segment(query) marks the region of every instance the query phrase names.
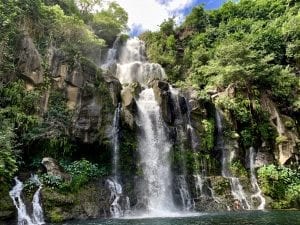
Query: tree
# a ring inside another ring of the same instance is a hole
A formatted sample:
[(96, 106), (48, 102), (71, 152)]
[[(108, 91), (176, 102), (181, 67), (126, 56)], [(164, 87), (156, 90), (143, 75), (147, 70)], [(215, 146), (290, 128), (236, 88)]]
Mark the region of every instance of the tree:
[(206, 27), (207, 26), (209, 22), (208, 20), (208, 16), (204, 9), (202, 5), (200, 6), (198, 6), (192, 9), (192, 11), (186, 18), (183, 24), (183, 27), (187, 29), (193, 30), (199, 32), (204, 32)]
[(104, 9), (94, 14), (91, 22), (90, 22), (93, 29), (95, 33), (98, 37), (102, 38), (110, 45), (112, 44), (115, 39), (116, 36), (121, 32), (126, 30), (127, 28), (128, 15), (127, 13), (121, 6), (114, 2), (112, 2), (111, 4), (110, 2), (108, 9), (104, 10)]

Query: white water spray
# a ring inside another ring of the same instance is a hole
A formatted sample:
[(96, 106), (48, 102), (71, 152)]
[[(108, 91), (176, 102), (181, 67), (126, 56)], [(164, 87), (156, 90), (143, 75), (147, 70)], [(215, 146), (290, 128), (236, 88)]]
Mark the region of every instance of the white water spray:
[(35, 193), (33, 197), (32, 205), (33, 207), (32, 220), (34, 223), (35, 224), (42, 225), (40, 224), (45, 224), (43, 212), (43, 210), (40, 203), (40, 192), (42, 188), (42, 184), (39, 179), (37, 175), (33, 175), (31, 178), (31, 179), (35, 184), (39, 186), (38, 190)]
[(111, 204), (110, 208), (110, 212), (113, 218), (118, 218), (122, 216), (123, 216), (123, 211), (119, 203), (120, 198), (122, 195), (122, 187), (118, 182), (113, 179), (107, 179), (106, 181), (108, 188), (109, 189), (111, 193), (110, 200)]
[(16, 184), (13, 188), (9, 193), (10, 197), (11, 197), (16, 208), (18, 213), (18, 225), (34, 225), (31, 219), (27, 213), (26, 207), (21, 197), (22, 191), (24, 187), (22, 182), (15, 177), (14, 179), (16, 183)]
[(16, 208), (18, 213), (18, 225), (40, 225), (45, 224), (44, 219), (43, 212), (42, 208), (40, 204), (40, 192), (42, 188), (42, 185), (36, 175), (32, 176), (31, 180), (39, 186), (38, 190), (35, 192), (32, 203), (33, 208), (32, 217), (29, 216), (26, 209), (26, 206), (21, 197), (24, 186), (22, 182), (16, 177), (14, 179), (16, 183), (16, 184), (13, 188), (9, 193), (10, 197), (11, 197)]
[(155, 99), (154, 93), (152, 88), (148, 88), (141, 92), (137, 102), (139, 119), (142, 125), (140, 128), (141, 131), (139, 135), (139, 143), (140, 163), (142, 167), (146, 184), (146, 190), (144, 190), (144, 197), (146, 200), (146, 204), (150, 214), (154, 216), (159, 216), (164, 215), (168, 212), (174, 211), (175, 207), (173, 201), (171, 185), (172, 177), (170, 165), (169, 156), (171, 145), (165, 132), (159, 106)]
[(250, 171), (251, 173), (251, 182), (252, 188), (255, 193), (256, 194), (251, 195), (251, 199), (259, 199), (260, 203), (260, 205), (256, 208), (259, 210), (264, 210), (265, 208), (266, 201), (262, 194), (262, 192), (258, 184), (257, 179), (255, 173), (255, 169), (254, 165), (255, 159), (255, 149), (252, 147), (250, 147), (249, 152)]

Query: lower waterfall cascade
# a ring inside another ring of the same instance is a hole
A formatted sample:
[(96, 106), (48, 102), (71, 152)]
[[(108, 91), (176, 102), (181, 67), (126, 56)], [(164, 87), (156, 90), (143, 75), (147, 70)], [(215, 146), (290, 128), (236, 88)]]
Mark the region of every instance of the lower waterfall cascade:
[(250, 171), (251, 173), (251, 184), (252, 188), (255, 193), (252, 196), (251, 194), (251, 199), (259, 199), (260, 203), (257, 208), (259, 210), (263, 210), (265, 209), (266, 201), (262, 194), (262, 192), (258, 184), (258, 182), (255, 173), (255, 169), (254, 165), (255, 159), (255, 149), (252, 147), (250, 147), (249, 152)]
[(22, 198), (22, 193), (24, 186), (22, 182), (16, 177), (14, 179), (16, 183), (12, 190), (9, 193), (17, 210), (18, 216), (17, 225), (40, 225), (45, 224), (43, 212), (43, 210), (40, 203), (40, 192), (42, 188), (42, 185), (36, 175), (35, 175), (31, 177), (32, 182), (39, 186), (37, 190), (34, 194), (33, 196), (32, 207), (32, 215), (30, 216), (27, 211), (26, 206)]
[(169, 156), (171, 145), (168, 140), (164, 128), (163, 122), (159, 112), (160, 109), (155, 99), (154, 93), (152, 88), (147, 88), (140, 93), (140, 94), (137, 104), (139, 118), (139, 122), (141, 123), (138, 148), (140, 156), (140, 161), (143, 170), (146, 190), (143, 190), (143, 196), (146, 206), (148, 212), (154, 216), (158, 216), (163, 215), (167, 212), (175, 211), (175, 205), (174, 205), (171, 191), (171, 179), (172, 177), (170, 165), (168, 158)]

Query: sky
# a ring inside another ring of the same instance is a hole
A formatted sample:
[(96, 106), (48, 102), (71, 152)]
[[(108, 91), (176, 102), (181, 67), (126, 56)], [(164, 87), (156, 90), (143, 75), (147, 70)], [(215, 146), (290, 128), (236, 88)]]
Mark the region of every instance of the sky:
[(131, 36), (135, 36), (139, 34), (144, 31), (148, 30), (155, 31), (159, 29), (159, 25), (166, 19), (174, 17), (179, 24), (183, 20), (186, 15), (189, 14), (192, 8), (200, 4), (204, 4), (205, 9), (213, 9), (217, 8), (221, 6), (225, 0), (114, 0), (118, 3), (127, 11), (129, 18), (128, 24), (130, 31)]

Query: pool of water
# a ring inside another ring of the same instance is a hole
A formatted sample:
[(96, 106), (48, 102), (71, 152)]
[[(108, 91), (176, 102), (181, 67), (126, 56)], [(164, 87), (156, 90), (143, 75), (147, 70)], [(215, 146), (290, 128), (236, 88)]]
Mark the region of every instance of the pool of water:
[(160, 218), (118, 219), (103, 219), (99, 220), (79, 221), (72, 221), (60, 224), (61, 225), (300, 225), (300, 211), (248, 211), (246, 212), (234, 212), (216, 213), (200, 214), (196, 216), (188, 217), (164, 218)]

